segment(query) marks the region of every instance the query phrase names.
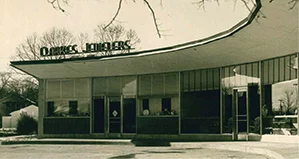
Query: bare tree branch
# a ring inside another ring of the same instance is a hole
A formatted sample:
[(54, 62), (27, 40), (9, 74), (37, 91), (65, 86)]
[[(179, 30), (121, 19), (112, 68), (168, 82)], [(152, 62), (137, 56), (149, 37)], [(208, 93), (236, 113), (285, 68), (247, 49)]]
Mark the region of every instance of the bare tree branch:
[(160, 4), (161, 8), (165, 8), (163, 6), (163, 0), (160, 0)]
[[(49, 4), (50, 3), (51, 4), (53, 8), (59, 10), (63, 12), (65, 12), (65, 10), (61, 7), (60, 0), (47, 0)], [(67, 5), (69, 4), (68, 1), (69, 0), (62, 0), (63, 3)]]
[[(51, 4), (53, 8), (59, 10), (63, 12), (65, 12), (65, 10), (62, 6), (61, 4), (69, 5), (69, 0), (47, 0), (47, 2)], [(156, 31), (159, 37), (160, 38), (161, 38), (161, 34), (155, 13), (155, 12), (149, 3), (148, 0), (143, 0), (152, 13), (153, 19), (155, 26)], [(206, 2), (215, 2), (219, 5), (220, 5), (220, 1), (218, 0), (195, 0), (197, 1), (192, 3), (198, 5), (198, 9), (202, 9), (201, 8), (205, 11), (205, 6)], [(118, 16), (121, 9), (123, 0), (119, 0), (118, 7), (114, 16), (107, 25), (104, 26), (104, 30), (105, 29), (111, 25), (114, 21), (118, 21), (116, 19)], [(241, 0), (245, 5), (246, 8), (251, 12), (252, 12), (248, 4), (251, 1), (252, 4), (257, 5), (251, 0)], [(292, 4), (293, 5), (289, 8), (292, 9), (297, 5), (299, 0), (289, 0), (288, 4)], [(260, 15), (264, 18), (266, 18), (266, 17), (260, 10), (259, 13), (257, 16), (256, 20), (258, 23), (258, 17), (259, 19)], [(160, 0), (160, 5), (163, 9), (163, 0)], [(234, 2), (234, 10), (235, 8), (236, 2), (239, 0), (233, 0)], [(271, 3), (276, 0), (269, 0), (269, 3)], [(136, 0), (131, 0), (134, 2), (136, 2)]]
[(158, 26), (156, 16), (154, 11), (151, 6), (147, 0), (144, 0), (144, 1), (147, 5), (147, 6), (150, 10), (151, 11), (155, 26), (157, 34), (158, 34), (159, 38), (161, 38), (161, 36)]
[(198, 7), (198, 9), (204, 8), (203, 9), (205, 12), (205, 0), (200, 0), (196, 2), (191, 3), (194, 4), (196, 4)]
[(109, 23), (103, 28), (104, 30), (111, 25), (118, 15), (120, 11), (122, 4), (122, 0), (119, 0), (119, 3), (118, 8), (116, 13)]
[[(198, 9), (202, 9), (201, 8), (205, 11), (205, 2), (209, 2), (212, 0), (199, 0), (197, 1), (192, 3), (192, 4), (196, 4), (198, 7)], [(220, 5), (219, 0), (214, 0), (214, 2), (215, 2), (219, 5)]]
[(241, 0), (244, 4), (248, 11), (250, 11), (251, 14), (252, 12), (252, 11), (248, 5), (248, 2), (250, 1), (246, 0), (248, 1), (244, 0)]
[(293, 2), (293, 5), (289, 8), (292, 9), (295, 7), (299, 0), (290, 0), (292, 1), (288, 2), (288, 4), (292, 4)]

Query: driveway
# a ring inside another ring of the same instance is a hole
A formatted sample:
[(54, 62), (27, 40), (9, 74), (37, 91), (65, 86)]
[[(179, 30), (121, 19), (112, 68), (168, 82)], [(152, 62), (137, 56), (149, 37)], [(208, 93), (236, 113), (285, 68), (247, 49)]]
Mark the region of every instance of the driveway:
[(213, 159), (270, 159), (269, 157), (261, 155), (249, 153), (232, 151), (221, 150), (204, 148), (186, 148), (164, 147), (136, 147), (132, 145), (55, 145), (26, 144), (22, 145), (0, 145), (0, 158), (6, 159), (21, 159), (25, 158), (32, 159), (47, 159), (51, 158), (64, 159), (70, 159), (68, 158), (77, 159), (85, 158), (92, 159), (115, 159), (146, 158), (155, 158), (159, 159), (164, 158), (171, 158), (173, 159), (178, 158)]

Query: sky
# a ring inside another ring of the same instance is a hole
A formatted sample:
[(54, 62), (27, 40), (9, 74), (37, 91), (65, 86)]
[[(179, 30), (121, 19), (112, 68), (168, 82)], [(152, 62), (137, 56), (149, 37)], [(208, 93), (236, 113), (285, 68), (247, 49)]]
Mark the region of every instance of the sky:
[[(134, 29), (142, 41), (137, 47), (138, 50), (145, 50), (175, 45), (211, 36), (219, 32), (226, 30), (236, 24), (246, 16), (248, 16), (249, 12), (242, 2), (233, 0), (220, 0), (220, 5), (213, 1), (205, 3), (205, 9), (199, 7), (195, 4), (196, 0), (163, 0), (161, 5), (159, 0), (148, 0), (154, 10), (161, 30), (162, 37), (160, 39), (156, 32), (151, 12), (143, 2), (136, 0), (136, 4), (131, 0), (123, 0), (122, 7), (115, 23), (121, 24), (127, 29)], [(82, 33), (87, 33), (92, 37), (94, 28), (100, 24), (107, 24), (113, 18), (118, 6), (118, 0), (69, 0), (69, 5), (62, 7), (66, 10), (66, 14), (54, 9), (46, 0), (1, 0), (0, 13), (0, 72), (4, 72), (8, 70), (11, 57), (15, 55), (16, 47), (22, 43), (26, 38), (34, 33), (40, 35), (54, 27), (67, 29), (75, 35)]]

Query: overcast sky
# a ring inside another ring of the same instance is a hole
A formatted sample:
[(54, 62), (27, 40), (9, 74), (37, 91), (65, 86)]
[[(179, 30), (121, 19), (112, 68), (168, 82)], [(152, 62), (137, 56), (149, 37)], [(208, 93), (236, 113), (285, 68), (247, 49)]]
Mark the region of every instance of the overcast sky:
[[(238, 1), (235, 5), (233, 0), (220, 0), (220, 5), (214, 2), (208, 2), (205, 6), (205, 10), (199, 9), (197, 5), (193, 4), (196, 0), (163, 0), (162, 7), (159, 0), (149, 0), (156, 14), (162, 33), (163, 37), (159, 39), (155, 29), (151, 13), (144, 3), (137, 0), (135, 4), (132, 0), (124, 0), (123, 5), (117, 20), (128, 29), (131, 28), (136, 31), (141, 40), (138, 48), (142, 50), (174, 45), (210, 36), (231, 27), (249, 14), (243, 3)], [(64, 7), (67, 13), (63, 13), (54, 9), (46, 0), (1, 0), (0, 13), (0, 72), (7, 71), (8, 66), (12, 56), (15, 54), (16, 47), (29, 36), (35, 32), (39, 35), (53, 27), (64, 28), (70, 31), (75, 35), (82, 33), (88, 33), (91, 37), (93, 34), (93, 29), (99, 24), (107, 24), (114, 15), (118, 6), (118, 0), (70, 0), (70, 5)]]

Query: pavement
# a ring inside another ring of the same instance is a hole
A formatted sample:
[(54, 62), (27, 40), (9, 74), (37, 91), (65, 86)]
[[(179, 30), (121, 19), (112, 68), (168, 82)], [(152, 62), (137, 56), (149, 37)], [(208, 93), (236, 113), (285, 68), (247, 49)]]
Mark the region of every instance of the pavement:
[[(261, 141), (240, 141), (218, 142), (170, 142), (170, 147), (174, 149), (210, 149), (230, 151), (235, 151), (240, 152), (257, 154), (269, 157), (275, 159), (299, 159), (299, 136), (270, 135), (263, 135)], [(39, 139), (34, 136), (16, 136), (12, 137), (4, 137), (0, 138), (0, 145), (23, 144), (83, 144), (112, 145), (133, 145), (132, 140), (118, 139), (59, 139), (55, 138)]]

